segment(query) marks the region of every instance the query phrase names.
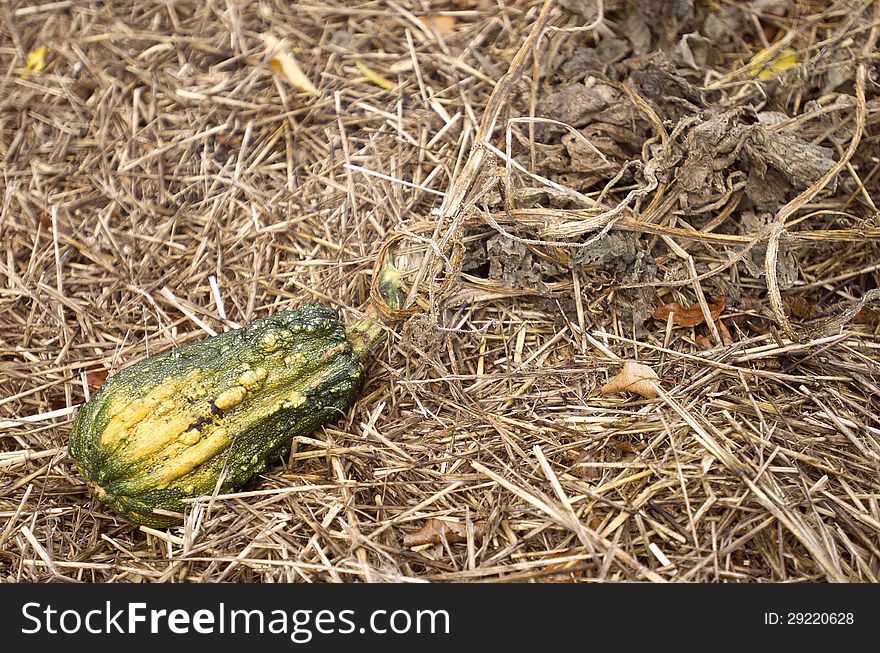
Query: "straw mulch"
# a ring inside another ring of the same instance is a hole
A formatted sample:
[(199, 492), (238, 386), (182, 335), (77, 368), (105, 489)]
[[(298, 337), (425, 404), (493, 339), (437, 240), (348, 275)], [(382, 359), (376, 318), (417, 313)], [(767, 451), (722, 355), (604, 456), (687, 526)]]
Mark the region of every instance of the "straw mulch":
[[(849, 0), (496, 2), (492, 0), (178, 2), (13, 0), (0, 5), (0, 568), (3, 581), (72, 582), (559, 581), (742, 582), (877, 581), (880, 576), (880, 392), (878, 278), (878, 2)], [(321, 300), (354, 320), (368, 307), (374, 261), (383, 247), (398, 253), (411, 310), (389, 318), (390, 339), (373, 364), (368, 387), (350, 414), (307, 438), (239, 493), (197, 501), (184, 527), (162, 531), (132, 526), (92, 499), (65, 449), (73, 413), (107, 375), (146, 356), (293, 306)], [(656, 372), (642, 393), (601, 391), (629, 360)], [(266, 34), (282, 39), (317, 94), (294, 87), (267, 47)]]

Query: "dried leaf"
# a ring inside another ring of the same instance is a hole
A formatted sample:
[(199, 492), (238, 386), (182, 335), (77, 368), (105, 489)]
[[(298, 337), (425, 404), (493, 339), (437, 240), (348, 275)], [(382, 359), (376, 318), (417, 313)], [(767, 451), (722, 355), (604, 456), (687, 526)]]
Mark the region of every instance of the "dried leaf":
[(233, 148), (237, 148), (241, 146), (243, 141), (243, 132), (235, 132), (231, 134), (218, 134), (215, 138), (216, 143), (223, 146)]
[(657, 396), (655, 383), (659, 381), (659, 377), (649, 366), (631, 361), (626, 361), (618, 374), (610, 379), (601, 389), (601, 394), (617, 394), (627, 391), (636, 393), (646, 398), (651, 399)]
[(880, 323), (880, 313), (873, 309), (866, 306), (858, 311), (853, 318), (853, 323), (858, 324), (863, 324), (875, 327)]
[(420, 17), (419, 20), (427, 27), (437, 32), (440, 36), (445, 38), (454, 32), (456, 27), (456, 17), (447, 15), (438, 15), (436, 16)]
[[(51, 215), (48, 212), (42, 211), (37, 212), (37, 222), (40, 227), (48, 232), (52, 232), (53, 228)], [(62, 214), (58, 216), (56, 224), (57, 230), (59, 234), (67, 236), (73, 236), (73, 230), (67, 223)]]
[[(439, 544), (444, 540), (449, 543), (467, 541), (467, 528), (465, 523), (444, 521), (436, 519), (429, 519), (421, 529), (413, 533), (406, 534), (403, 539), (403, 547), (410, 548), (427, 544)], [(482, 541), (482, 524), (474, 524), (474, 535), (475, 541)]]
[(86, 378), (90, 391), (95, 391), (105, 382), (108, 376), (108, 370), (104, 369), (99, 369), (95, 370), (86, 371)]
[(784, 48), (780, 51), (776, 45), (771, 45), (754, 55), (746, 66), (747, 73), (760, 81), (768, 81), (786, 72), (798, 63), (798, 52), (791, 48)]
[(715, 320), (715, 324), (720, 338), (720, 343), (716, 342), (712, 334), (700, 335), (695, 337), (695, 343), (705, 349), (712, 349), (718, 344), (729, 346), (735, 342), (728, 328), (724, 322), (720, 320)]
[(395, 83), (374, 71), (360, 61), (355, 61), (356, 65), (367, 80), (380, 87), (387, 90), (392, 90), (396, 87)]
[(281, 40), (270, 34), (265, 34), (264, 41), (267, 52), (271, 57), (269, 64), (274, 71), (282, 75), (291, 86), (304, 93), (315, 96), (319, 95), (317, 89), (304, 74), (285, 41)]
[(810, 320), (821, 316), (825, 313), (816, 301), (800, 296), (783, 296), (783, 305), (787, 308), (789, 316), (804, 320)]
[(629, 454), (639, 453), (643, 447), (636, 447), (631, 441), (622, 439), (618, 437), (610, 437), (607, 441), (607, 445), (615, 450)]
[(748, 295), (742, 295), (738, 304), (739, 310), (743, 311), (760, 312), (763, 307), (763, 302), (756, 297)]
[(22, 78), (27, 78), (30, 73), (38, 73), (44, 70), (46, 66), (45, 58), (49, 50), (49, 47), (42, 46), (28, 53), (24, 71), (22, 73)]
[[(553, 573), (567, 570), (580, 564), (583, 561), (572, 560), (552, 563), (546, 566), (545, 571), (549, 573)], [(580, 552), (575, 548), (568, 548), (549, 556), (552, 558), (557, 558), (573, 556)]]
[(591, 462), (583, 451), (570, 450), (565, 452), (565, 456), (570, 465), (566, 471), (577, 478), (595, 480), (601, 476), (601, 470), (595, 466), (587, 463)]
[(716, 320), (716, 324), (720, 336), (722, 341), (721, 345), (727, 346), (732, 345), (734, 341), (732, 336), (729, 330), (722, 320)]
[[(677, 326), (692, 327), (704, 323), (705, 319), (699, 303), (696, 303), (686, 308), (681, 307), (678, 303), (668, 303), (656, 309), (653, 315), (654, 319), (666, 321), (669, 315), (673, 313), (673, 324)], [(709, 311), (713, 320), (717, 320), (725, 306), (725, 301), (723, 297), (716, 302), (712, 302), (708, 303)]]

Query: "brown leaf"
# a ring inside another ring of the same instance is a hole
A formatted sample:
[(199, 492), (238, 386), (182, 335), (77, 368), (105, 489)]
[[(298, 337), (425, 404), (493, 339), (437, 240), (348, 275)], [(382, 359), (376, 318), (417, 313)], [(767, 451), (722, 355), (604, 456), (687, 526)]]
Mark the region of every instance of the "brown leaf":
[(607, 442), (609, 446), (619, 451), (627, 453), (636, 453), (642, 450), (640, 448), (636, 448), (632, 442), (627, 440), (623, 440), (618, 438), (609, 438)]
[(732, 336), (729, 330), (722, 320), (716, 320), (716, 325), (718, 329), (722, 341), (721, 345), (727, 346), (732, 345), (734, 341)]
[(215, 137), (215, 141), (219, 144), (228, 147), (232, 147), (236, 148), (241, 146), (243, 141), (243, 133), (237, 131), (230, 134), (219, 134)]
[(48, 403), (51, 410), (59, 410), (67, 407), (67, 401), (63, 398), (51, 398)]
[[(545, 571), (548, 575), (546, 579), (547, 582), (558, 583), (575, 582), (586, 578), (585, 570), (590, 564), (588, 560), (582, 559), (576, 560), (561, 560), (557, 562), (551, 562), (545, 567)], [(583, 549), (571, 547), (549, 555), (549, 559), (573, 557), (583, 553)], [(595, 514), (590, 520), (589, 527), (595, 530), (601, 526), (601, 521)]]
[(811, 299), (801, 296), (792, 296), (783, 296), (783, 302), (788, 312), (789, 316), (804, 320), (810, 320), (821, 316), (824, 312), (818, 303)]
[[(52, 231), (52, 219), (49, 213), (44, 211), (39, 211), (37, 214), (37, 221), (40, 226), (50, 232)], [(60, 214), (57, 219), (57, 230), (60, 235), (73, 236), (73, 231)]]
[[(548, 565), (545, 569), (548, 572), (552, 572), (561, 571), (571, 567), (577, 565), (579, 561), (567, 561), (563, 562), (555, 562)], [(549, 556), (552, 558), (557, 558), (573, 556), (578, 553), (578, 549), (574, 548), (568, 548)]]
[[(704, 323), (705, 319), (699, 303), (696, 303), (686, 308), (681, 307), (677, 302), (668, 303), (656, 309), (653, 315), (654, 320), (666, 321), (671, 313), (673, 316), (673, 324), (676, 326), (691, 327)], [(717, 301), (708, 303), (708, 307), (713, 321), (718, 319), (725, 306), (725, 301), (723, 297)]]
[[(720, 345), (727, 346), (733, 344), (734, 340), (728, 328), (722, 320), (716, 320), (715, 323), (721, 340)], [(712, 334), (696, 336), (695, 338), (695, 342), (702, 347), (706, 349), (712, 349), (716, 344)]]
[(82, 100), (88, 100), (98, 88), (98, 84), (91, 80), (79, 79), (71, 86), (71, 90)]
[[(546, 580), (550, 582), (563, 582), (584, 578), (583, 573), (576, 573), (585, 563), (581, 560), (568, 560), (566, 561), (554, 562), (547, 565), (544, 571), (549, 575), (557, 575), (571, 571), (570, 575), (567, 579), (564, 577), (550, 577)], [(579, 551), (575, 548), (568, 548), (552, 555), (551, 558), (562, 558), (576, 555)]]
[(626, 361), (618, 374), (610, 379), (601, 389), (601, 394), (618, 394), (625, 391), (635, 392), (643, 397), (650, 399), (655, 398), (657, 394), (654, 384), (659, 381), (659, 377), (649, 366), (631, 361)]
[(756, 297), (746, 295), (742, 295), (739, 302), (738, 307), (741, 311), (761, 312), (764, 303)]
[(853, 318), (853, 323), (858, 324), (863, 324), (876, 327), (880, 322), (880, 313), (873, 309), (866, 306), (857, 312)]
[(95, 370), (90, 370), (86, 372), (86, 378), (90, 391), (94, 391), (100, 387), (106, 380), (108, 376), (108, 370), (104, 369), (97, 369)]
[[(415, 532), (404, 535), (403, 542), (404, 547), (409, 548), (427, 544), (439, 544), (444, 540), (449, 543), (467, 541), (467, 528), (465, 523), (459, 522), (452, 522), (435, 519), (429, 519), (421, 529)], [(481, 541), (483, 528), (482, 524), (474, 524), (474, 541)]]
[(566, 452), (565, 456), (572, 465), (567, 469), (568, 473), (578, 478), (587, 479), (597, 479), (601, 475), (601, 471), (593, 465), (587, 465), (588, 461), (586, 455), (581, 451), (570, 450)]

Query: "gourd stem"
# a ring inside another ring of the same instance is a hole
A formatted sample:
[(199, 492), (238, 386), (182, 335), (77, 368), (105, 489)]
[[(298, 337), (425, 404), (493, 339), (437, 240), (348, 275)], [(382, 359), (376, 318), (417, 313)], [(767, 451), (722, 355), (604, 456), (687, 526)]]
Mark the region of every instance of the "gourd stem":
[[(365, 318), (357, 321), (346, 329), (348, 336), (354, 347), (355, 351), (363, 355), (370, 355), (384, 340), (386, 336), (386, 331), (379, 316), (379, 310), (372, 304), (367, 311)], [(378, 288), (380, 296), (390, 309), (401, 309), (404, 300), (404, 296), (400, 281), (400, 273), (395, 264), (393, 253), (389, 252), (386, 256), (379, 271)]]

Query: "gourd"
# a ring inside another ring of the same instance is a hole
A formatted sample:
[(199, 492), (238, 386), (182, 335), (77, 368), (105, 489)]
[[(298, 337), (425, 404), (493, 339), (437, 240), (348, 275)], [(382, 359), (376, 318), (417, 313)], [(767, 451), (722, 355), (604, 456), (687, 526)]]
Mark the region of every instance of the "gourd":
[[(386, 332), (376, 319), (367, 318), (346, 327), (335, 310), (316, 303), (256, 320), (244, 327), (150, 357), (112, 375), (78, 412), (73, 423), (68, 450), (94, 494), (115, 512), (133, 522), (159, 528), (179, 523), (188, 506), (185, 500), (212, 493), (236, 491), (265, 469), (268, 463), (288, 450), (294, 437), (307, 434), (345, 414), (361, 393), (369, 359)], [(401, 300), (396, 270), (391, 263), (384, 265), (378, 293), (394, 309)]]

